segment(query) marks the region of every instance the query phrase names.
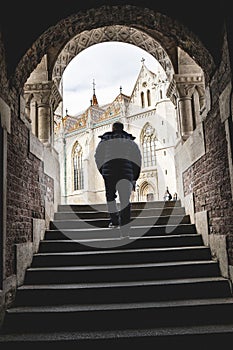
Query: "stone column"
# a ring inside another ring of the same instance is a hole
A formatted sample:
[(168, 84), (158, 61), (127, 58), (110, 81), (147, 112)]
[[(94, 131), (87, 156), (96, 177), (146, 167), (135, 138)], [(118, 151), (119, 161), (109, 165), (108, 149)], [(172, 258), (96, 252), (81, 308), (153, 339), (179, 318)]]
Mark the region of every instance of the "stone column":
[(193, 117), (194, 119), (192, 108), (192, 96), (196, 88), (199, 94), (199, 98), (201, 109), (204, 107), (204, 81), (203, 75), (199, 74), (192, 75), (186, 74), (181, 75), (175, 74), (167, 92), (167, 96), (171, 99), (173, 103), (176, 103), (178, 109), (180, 122), (180, 130), (181, 136), (184, 141), (191, 135), (194, 129), (194, 124)]
[(42, 143), (53, 143), (53, 115), (59, 103), (61, 102), (62, 98), (58, 90), (53, 81), (47, 81), (49, 82), (35, 83), (25, 84), (24, 91), (25, 96), (30, 94), (31, 98), (33, 101), (35, 108), (32, 115), (32, 110), (29, 110), (32, 122), (32, 131), (38, 138)]
[(51, 114), (50, 111), (50, 107), (48, 103), (38, 103), (38, 136), (39, 140), (43, 143), (50, 143), (51, 132), (50, 123)]
[(194, 128), (193, 121), (192, 112), (191, 97), (187, 96), (183, 97), (181, 97), (177, 99), (179, 114), (180, 112), (180, 128), (182, 139), (185, 140), (191, 135)]

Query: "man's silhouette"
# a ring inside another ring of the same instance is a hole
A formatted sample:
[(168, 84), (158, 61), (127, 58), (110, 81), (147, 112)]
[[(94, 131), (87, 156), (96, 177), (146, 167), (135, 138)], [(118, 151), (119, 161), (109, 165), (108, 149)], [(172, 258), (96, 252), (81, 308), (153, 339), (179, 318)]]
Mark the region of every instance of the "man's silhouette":
[[(125, 126), (119, 122), (115, 122), (112, 126), (112, 132), (107, 132), (100, 136), (101, 140), (96, 148), (95, 157), (96, 164), (104, 180), (106, 197), (108, 209), (111, 221), (110, 222), (109, 227), (117, 227), (126, 225), (130, 223), (131, 211), (130, 195), (140, 174), (141, 166), (141, 153), (139, 148), (134, 141), (135, 137), (123, 130)], [(116, 201), (117, 193), (118, 191), (120, 202), (120, 213), (118, 210)]]

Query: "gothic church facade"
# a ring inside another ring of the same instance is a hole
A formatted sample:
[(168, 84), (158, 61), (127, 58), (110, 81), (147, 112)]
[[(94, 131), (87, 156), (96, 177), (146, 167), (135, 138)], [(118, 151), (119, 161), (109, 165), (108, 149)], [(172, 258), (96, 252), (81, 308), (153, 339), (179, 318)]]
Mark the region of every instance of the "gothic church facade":
[(111, 129), (113, 122), (118, 121), (123, 122), (125, 130), (136, 137), (135, 142), (139, 145), (142, 155), (142, 165), (141, 174), (131, 198), (132, 201), (163, 200), (166, 187), (173, 194), (177, 193), (174, 154), (174, 150), (178, 136), (176, 108), (166, 94), (169, 83), (163, 69), (159, 68), (157, 72), (150, 71), (142, 59), (142, 66), (130, 97), (123, 94), (121, 88), (118, 96), (110, 103), (103, 106), (99, 106), (94, 87), (91, 104), (87, 110), (75, 116), (67, 115), (63, 117), (56, 115), (55, 140), (55, 147), (59, 155), (61, 174), (61, 192), (62, 202), (70, 204), (79, 203), (100, 203), (105, 201), (104, 182), (96, 166), (94, 159), (95, 149), (100, 140), (99, 136)]

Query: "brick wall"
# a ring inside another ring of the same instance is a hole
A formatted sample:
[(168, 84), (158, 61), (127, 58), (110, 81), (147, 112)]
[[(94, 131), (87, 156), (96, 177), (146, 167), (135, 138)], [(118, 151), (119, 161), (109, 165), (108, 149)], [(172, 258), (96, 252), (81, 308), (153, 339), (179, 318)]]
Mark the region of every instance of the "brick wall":
[(192, 192), (194, 193), (194, 206), (195, 212), (199, 212), (203, 210), (209, 210), (210, 230), (211, 233), (222, 234), (233, 233), (233, 209), (231, 196), (230, 177), (227, 153), (227, 144), (224, 125), (220, 120), (219, 114), (214, 115), (210, 114), (204, 124), (205, 129), (206, 149), (206, 154), (193, 165), (183, 173), (184, 192), (185, 196)]
[(8, 166), (7, 171), (8, 175), (7, 182), (7, 227), (6, 250), (6, 275), (9, 276), (15, 273), (15, 252), (14, 243), (20, 243), (27, 242), (32, 240), (32, 218), (36, 218), (45, 219), (45, 198), (49, 196), (48, 200), (53, 200), (53, 180), (43, 172), (43, 163), (37, 158), (29, 152), (29, 133), (28, 129), (16, 115), (12, 115), (12, 123), (11, 134), (8, 135)]
[(205, 138), (206, 154), (192, 166), (183, 173), (184, 194), (187, 195), (192, 191), (194, 194), (194, 211), (199, 212), (204, 210), (208, 211), (210, 233), (217, 234), (226, 235), (227, 239), (227, 244), (229, 263), (233, 266), (233, 206), (230, 179), (227, 139), (225, 129), (225, 124), (221, 121), (219, 105), (219, 95), (229, 83), (230, 71), (229, 60), (226, 37), (225, 39), (222, 52), (222, 61), (218, 70), (212, 79), (211, 86), (212, 103), (211, 110), (204, 122)]

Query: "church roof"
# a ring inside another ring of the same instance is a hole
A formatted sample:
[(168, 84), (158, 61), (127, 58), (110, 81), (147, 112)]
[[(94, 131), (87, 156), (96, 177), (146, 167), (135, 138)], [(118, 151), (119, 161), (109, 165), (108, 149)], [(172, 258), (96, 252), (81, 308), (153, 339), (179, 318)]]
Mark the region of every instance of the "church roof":
[(85, 111), (84, 113), (78, 116), (72, 116), (67, 114), (66, 116), (62, 118), (63, 127), (66, 134), (77, 129), (80, 129), (85, 127), (87, 122), (87, 115)]
[(85, 128), (89, 119), (93, 125), (100, 123), (102, 121), (110, 120), (118, 116), (122, 113), (122, 107), (129, 103), (130, 97), (122, 93), (120, 93), (111, 103), (100, 106), (97, 104), (93, 104), (88, 107), (85, 111), (75, 116), (73, 116), (68, 114), (62, 118), (63, 126), (65, 133), (68, 133), (80, 129)]
[(63, 128), (66, 134), (67, 134), (75, 130), (78, 130), (86, 127), (89, 122), (93, 126), (107, 120), (111, 121), (111, 119), (122, 116), (129, 104), (137, 88), (137, 85), (140, 79), (146, 79), (146, 75), (150, 75), (154, 82), (158, 76), (158, 75), (148, 69), (144, 63), (144, 59), (142, 59), (142, 66), (130, 97), (122, 93), (122, 89), (120, 86), (120, 92), (112, 102), (99, 106), (95, 90), (95, 82), (93, 79), (93, 93), (91, 101), (91, 105), (85, 110), (76, 115), (67, 115), (62, 118)]

